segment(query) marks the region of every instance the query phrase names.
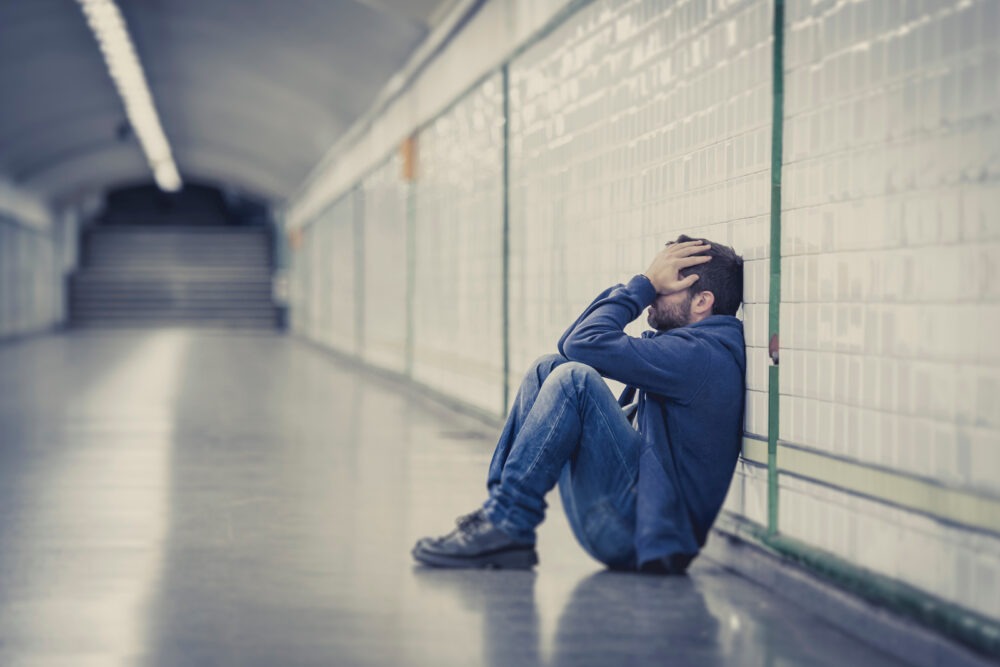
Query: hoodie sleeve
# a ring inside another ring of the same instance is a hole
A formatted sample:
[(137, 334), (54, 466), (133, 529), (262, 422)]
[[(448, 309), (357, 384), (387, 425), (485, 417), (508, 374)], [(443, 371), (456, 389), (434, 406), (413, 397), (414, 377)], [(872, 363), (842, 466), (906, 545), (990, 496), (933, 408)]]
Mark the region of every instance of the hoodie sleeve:
[(618, 284), (602, 291), (591, 303), (584, 311), (570, 326), (562, 335), (559, 340), (557, 346), (559, 353), (565, 357), (566, 355), (564, 348), (565, 342), (577, 326), (581, 323), (596, 304), (609, 296), (613, 291), (624, 287), (622, 284)]
[(586, 310), (560, 340), (559, 351), (568, 359), (589, 365), (606, 377), (682, 403), (687, 402), (695, 395), (708, 374), (708, 365), (711, 357), (702, 340), (681, 329), (664, 334), (641, 338), (632, 337), (624, 332), (624, 327), (639, 316), (656, 298), (655, 289), (644, 276), (635, 276), (626, 286), (618, 285), (603, 292)]

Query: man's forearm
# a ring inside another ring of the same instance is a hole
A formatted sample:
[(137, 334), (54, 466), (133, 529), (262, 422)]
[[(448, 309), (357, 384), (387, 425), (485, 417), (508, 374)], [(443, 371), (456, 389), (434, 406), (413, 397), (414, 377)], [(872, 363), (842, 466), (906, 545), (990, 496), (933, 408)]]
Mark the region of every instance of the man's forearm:
[(592, 303), (560, 342), (560, 353), (569, 359), (595, 366), (594, 357), (600, 357), (604, 349), (615, 347), (622, 339), (630, 337), (624, 331), (625, 326), (638, 317), (644, 308), (656, 298), (656, 290), (645, 276), (637, 275), (631, 279), (627, 285), (618, 285), (603, 292), (601, 296)]
[(577, 327), (589, 313), (592, 307), (599, 302), (604, 299), (614, 290), (623, 287), (620, 283), (602, 291), (588, 306), (565, 331), (560, 338), (557, 344), (557, 349), (560, 354), (565, 357), (564, 344)]

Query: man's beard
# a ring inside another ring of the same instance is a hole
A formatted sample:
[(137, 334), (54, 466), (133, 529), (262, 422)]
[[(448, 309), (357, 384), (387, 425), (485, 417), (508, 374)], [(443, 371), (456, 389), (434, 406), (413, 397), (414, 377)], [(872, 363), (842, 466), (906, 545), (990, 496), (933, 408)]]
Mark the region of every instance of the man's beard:
[(651, 308), (646, 320), (650, 326), (660, 331), (667, 331), (688, 325), (691, 320), (690, 313), (692, 298), (689, 292), (685, 300), (679, 304), (671, 303), (666, 303), (662, 309), (656, 307), (655, 303)]

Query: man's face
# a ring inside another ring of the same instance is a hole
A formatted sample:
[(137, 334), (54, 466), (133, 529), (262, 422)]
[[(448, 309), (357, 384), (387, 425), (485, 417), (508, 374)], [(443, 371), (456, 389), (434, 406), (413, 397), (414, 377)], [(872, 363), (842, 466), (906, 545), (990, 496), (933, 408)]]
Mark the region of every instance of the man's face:
[(692, 299), (689, 289), (667, 295), (659, 295), (649, 308), (647, 316), (647, 323), (656, 330), (665, 331), (684, 326), (691, 322), (691, 307)]

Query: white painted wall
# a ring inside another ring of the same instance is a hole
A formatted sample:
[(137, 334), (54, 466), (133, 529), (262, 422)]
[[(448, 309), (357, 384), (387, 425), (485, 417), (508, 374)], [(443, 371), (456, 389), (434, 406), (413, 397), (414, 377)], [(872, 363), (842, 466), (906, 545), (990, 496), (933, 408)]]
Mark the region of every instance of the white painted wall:
[(37, 197), (0, 178), (0, 339), (48, 330), (66, 320), (65, 274), (76, 264), (75, 235), (77, 218), (72, 211), (59, 218)]

